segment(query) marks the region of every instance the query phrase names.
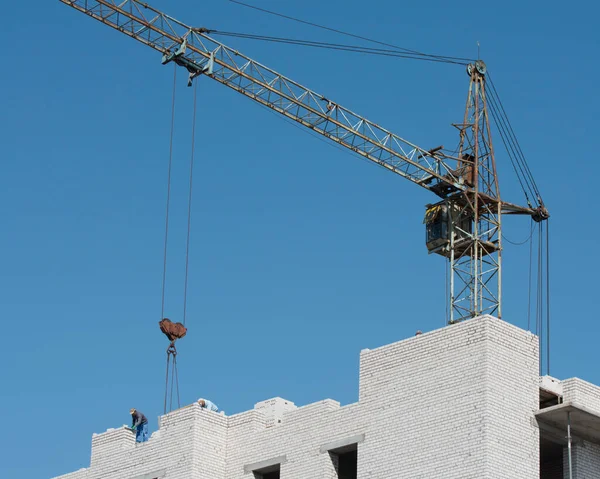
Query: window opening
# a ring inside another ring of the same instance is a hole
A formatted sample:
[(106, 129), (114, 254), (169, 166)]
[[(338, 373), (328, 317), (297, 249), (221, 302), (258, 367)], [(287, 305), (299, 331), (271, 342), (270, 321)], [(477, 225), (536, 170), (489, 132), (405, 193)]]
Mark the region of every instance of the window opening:
[(337, 474), (336, 479), (357, 479), (358, 452), (357, 448), (357, 444), (351, 444), (351, 445), (335, 450), (330, 450), (329, 453), (333, 463), (335, 470)]
[(280, 479), (280, 463), (275, 465), (271, 466), (258, 470), (253, 471), (254, 477), (256, 479)]

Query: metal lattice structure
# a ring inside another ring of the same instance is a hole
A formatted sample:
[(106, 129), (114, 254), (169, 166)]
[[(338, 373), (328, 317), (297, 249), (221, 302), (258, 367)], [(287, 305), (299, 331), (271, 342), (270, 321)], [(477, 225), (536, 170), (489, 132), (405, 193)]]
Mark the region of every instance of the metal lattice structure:
[(469, 66), (470, 88), (463, 124), (457, 125), (461, 140), (458, 154), (446, 154), (441, 146), (430, 150), (419, 147), (340, 105), (331, 99), (315, 92), (211, 38), (207, 29), (188, 26), (138, 0), (59, 0), (70, 6), (162, 53), (162, 63), (174, 62), (188, 70), (190, 85), (195, 76), (204, 75), (221, 83), (345, 147), (357, 154), (435, 193), (442, 201), (429, 207), (427, 213), (429, 251), (447, 257), (451, 265), (450, 321), (457, 321), (486, 313), (500, 316), (501, 290), (501, 212), (539, 216), (538, 210), (502, 202), (499, 195), (485, 94), (485, 64), (479, 61)]
[[(450, 261), (452, 274), (450, 280), (450, 321), (470, 317), (474, 311), (480, 314), (490, 314), (501, 317), (501, 224), (502, 204), (500, 198), (487, 105), (485, 85), (485, 63), (478, 61), (468, 67), (470, 82), (464, 120), (462, 124), (456, 126), (460, 133), (459, 157), (463, 160), (463, 177), (471, 190), (449, 197), (446, 201), (450, 214), (450, 243), (447, 254)], [(470, 225), (469, 230), (462, 225)]]

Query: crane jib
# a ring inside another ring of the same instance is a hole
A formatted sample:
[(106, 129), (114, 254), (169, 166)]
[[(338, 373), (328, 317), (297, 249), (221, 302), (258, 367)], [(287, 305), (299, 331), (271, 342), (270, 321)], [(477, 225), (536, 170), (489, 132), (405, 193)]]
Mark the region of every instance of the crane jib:
[(160, 52), (163, 64), (174, 63), (190, 72), (188, 84), (203, 74), (348, 149), (358, 155), (397, 174), (430, 191), (443, 200), (426, 208), (426, 244), (429, 252), (444, 256), (450, 263), (448, 322), (454, 322), (482, 314), (492, 314), (501, 317), (501, 300), (502, 214), (528, 214), (536, 221), (545, 221), (550, 216), (538, 195), (538, 207), (525, 207), (505, 202), (500, 198), (486, 93), (487, 68), (482, 59), (468, 65), (469, 89), (463, 122), (455, 125), (461, 135), (457, 152), (449, 153), (441, 147), (424, 149), (394, 134), (326, 97), (311, 90), (212, 38), (208, 29), (191, 27), (137, 0), (83, 0), (59, 0)]
[[(113, 0), (59, 0), (64, 3), (159, 51), (168, 57), (178, 51), (185, 40), (186, 52), (178, 56), (177, 63), (198, 76), (197, 69), (204, 69), (212, 54), (214, 69), (210, 77), (294, 120), (387, 169), (402, 176), (442, 197), (450, 193), (469, 190), (454, 173), (460, 160), (439, 152), (430, 152), (413, 144), (339, 105), (226, 46), (205, 34), (207, 30), (190, 27), (136, 0), (125, 0), (117, 3)], [(152, 13), (150, 18), (145, 15), (146, 9)]]
[[(279, 82), (264, 82), (247, 73), (251, 61), (238, 69), (233, 69), (230, 64), (215, 56), (227, 47), (220, 45), (208, 54), (208, 61), (204, 58), (200, 60), (192, 61), (185, 57), (187, 45), (185, 38), (176, 53), (169, 53), (163, 56), (163, 64), (172, 61), (188, 70), (189, 74), (188, 86), (196, 76), (203, 73), (266, 106), (292, 119), (388, 169), (408, 178), (419, 185), (444, 197), (449, 192), (468, 190), (456, 177), (452, 176), (451, 171), (446, 165), (440, 169), (444, 156), (436, 150), (425, 151), (413, 146), (410, 159), (396, 152), (383, 142), (376, 140), (361, 132), (362, 125), (367, 125), (366, 131), (370, 130), (372, 124), (363, 119), (354, 124), (345, 124), (334, 117), (333, 113), (342, 108), (321, 96), (308, 90), (301, 96), (295, 97), (290, 93), (275, 88), (274, 83)], [(317, 108), (316, 104), (310, 105), (303, 100), (310, 97), (319, 99), (326, 102), (325, 108)], [(438, 165), (436, 169), (417, 164), (413, 158), (418, 151), (417, 159)], [(395, 162), (382, 159), (381, 152), (385, 152), (401, 161)], [(300, 106), (307, 111), (302, 115), (292, 113), (294, 105)], [(409, 170), (411, 166), (419, 168), (419, 176)], [(330, 124), (334, 125), (331, 130), (318, 127)], [(363, 143), (348, 140), (354, 136), (358, 137)], [(218, 73), (214, 69), (215, 62), (221, 67)], [(245, 85), (237, 80), (244, 79), (250, 82)], [(274, 93), (278, 98), (264, 98)], [(287, 108), (282, 107), (282, 102), (287, 102)], [(445, 170), (446, 174), (442, 176), (439, 170)], [(447, 193), (440, 195), (439, 190)], [(407, 165), (401, 165), (403, 160)], [(446, 187), (440, 188), (440, 183)], [(386, 132), (389, 138), (392, 135)]]

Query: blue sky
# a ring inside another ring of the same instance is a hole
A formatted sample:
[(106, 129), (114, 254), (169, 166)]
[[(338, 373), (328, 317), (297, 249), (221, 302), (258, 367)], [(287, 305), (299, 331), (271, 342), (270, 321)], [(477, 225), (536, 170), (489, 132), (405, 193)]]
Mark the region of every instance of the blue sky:
[[(4, 46), (1, 112), (3, 221), (1, 290), (5, 329), (1, 406), (5, 418), (0, 447), (12, 460), (0, 463), (1, 477), (38, 478), (66, 473), (88, 465), (91, 434), (129, 422), (128, 409), (134, 405), (149, 417), (152, 431), (162, 410), (166, 340), (159, 331), (164, 213), (172, 67), (162, 67), (159, 54), (56, 1), (9, 3), (1, 36)], [(359, 350), (388, 343), (444, 325), (444, 260), (426, 254), (423, 223), (424, 205), (436, 199), (403, 179), (315, 139), (233, 91), (202, 77), (198, 86), (199, 104), (188, 311), (189, 335), (179, 344), (181, 402), (208, 396), (229, 414), (249, 409), (258, 401), (278, 395), (302, 405), (328, 397), (346, 404), (357, 400)], [(599, 163), (594, 159), (599, 101), (593, 82), (598, 73), (597, 6), (590, 2), (545, 2), (542, 9), (530, 2), (479, 3), (409, 2), (340, 0), (291, 2), (253, 0), (256, 5), (420, 51), (473, 57), (478, 42), (552, 217), (552, 375), (562, 378), (577, 376), (600, 385), (596, 351), (598, 327), (596, 307), (599, 229), (594, 216)], [(462, 67), (225, 39), (226, 43), (422, 147), (457, 143), (451, 123), (461, 121), (469, 79)], [(177, 98), (166, 316), (181, 319), (192, 95), (180, 73)], [(342, 42), (347, 39), (255, 12), (222, 0), (154, 1), (153, 5), (188, 23), (221, 30)], [(505, 245), (504, 320), (526, 328), (528, 247)], [(523, 201), (506, 156), (500, 148), (497, 157), (502, 195), (508, 200)], [(527, 218), (506, 219), (505, 236), (515, 242), (526, 238), (530, 229)]]

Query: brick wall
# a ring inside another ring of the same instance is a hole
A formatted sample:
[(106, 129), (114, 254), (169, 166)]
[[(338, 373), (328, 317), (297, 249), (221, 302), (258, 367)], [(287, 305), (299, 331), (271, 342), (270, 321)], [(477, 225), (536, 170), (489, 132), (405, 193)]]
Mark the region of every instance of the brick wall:
[(539, 457), (540, 451), (539, 434), (534, 415), (539, 407), (539, 374), (538, 339), (535, 335), (495, 319), (490, 319), (488, 323), (486, 368), (487, 374), (485, 422), (487, 471), (485, 477), (502, 479), (509, 478), (533, 478), (539, 475)]
[(359, 477), (431, 478), (438, 477), (462, 479), (471, 478), (533, 478), (539, 476), (538, 430), (533, 425), (533, 414), (537, 407), (537, 341), (533, 335), (491, 317), (482, 317), (370, 351), (364, 351), (361, 356), (361, 377), (360, 404), (368, 409), (368, 439), (359, 451)]
[[(224, 477), (227, 419), (215, 413), (209, 412), (194, 404), (160, 417), (159, 428), (146, 443), (135, 443), (135, 436), (130, 430), (123, 427), (92, 436), (91, 467), (59, 478), (64, 479), (150, 479), (166, 477), (177, 479), (217, 479)], [(199, 439), (211, 438), (210, 444)]]
[[(582, 441), (572, 445), (573, 479), (600, 479), (600, 445), (589, 443), (591, 442)], [(565, 451), (564, 458), (564, 479), (569, 479), (568, 458), (566, 449)]]
[(334, 463), (336, 457), (328, 452), (358, 442), (358, 478), (363, 479), (441, 478), (448, 479), (539, 479), (539, 441), (532, 413), (537, 409), (538, 388), (537, 337), (492, 317), (481, 317), (379, 348), (361, 351), (359, 402), (341, 407), (339, 403), (329, 399), (301, 407), (279, 397), (256, 404), (255, 409), (228, 417), (202, 410), (196, 403), (160, 417), (159, 428), (147, 443), (135, 444), (132, 433), (122, 428), (93, 436), (91, 467), (59, 479), (150, 479), (163, 476), (167, 479), (253, 479), (252, 469), (281, 461), (281, 479), (337, 479)]
[(572, 402), (577, 404), (575, 405), (583, 406), (587, 409), (596, 414), (600, 414), (600, 387), (577, 378), (571, 378), (560, 382), (563, 389), (563, 398), (564, 402)]

